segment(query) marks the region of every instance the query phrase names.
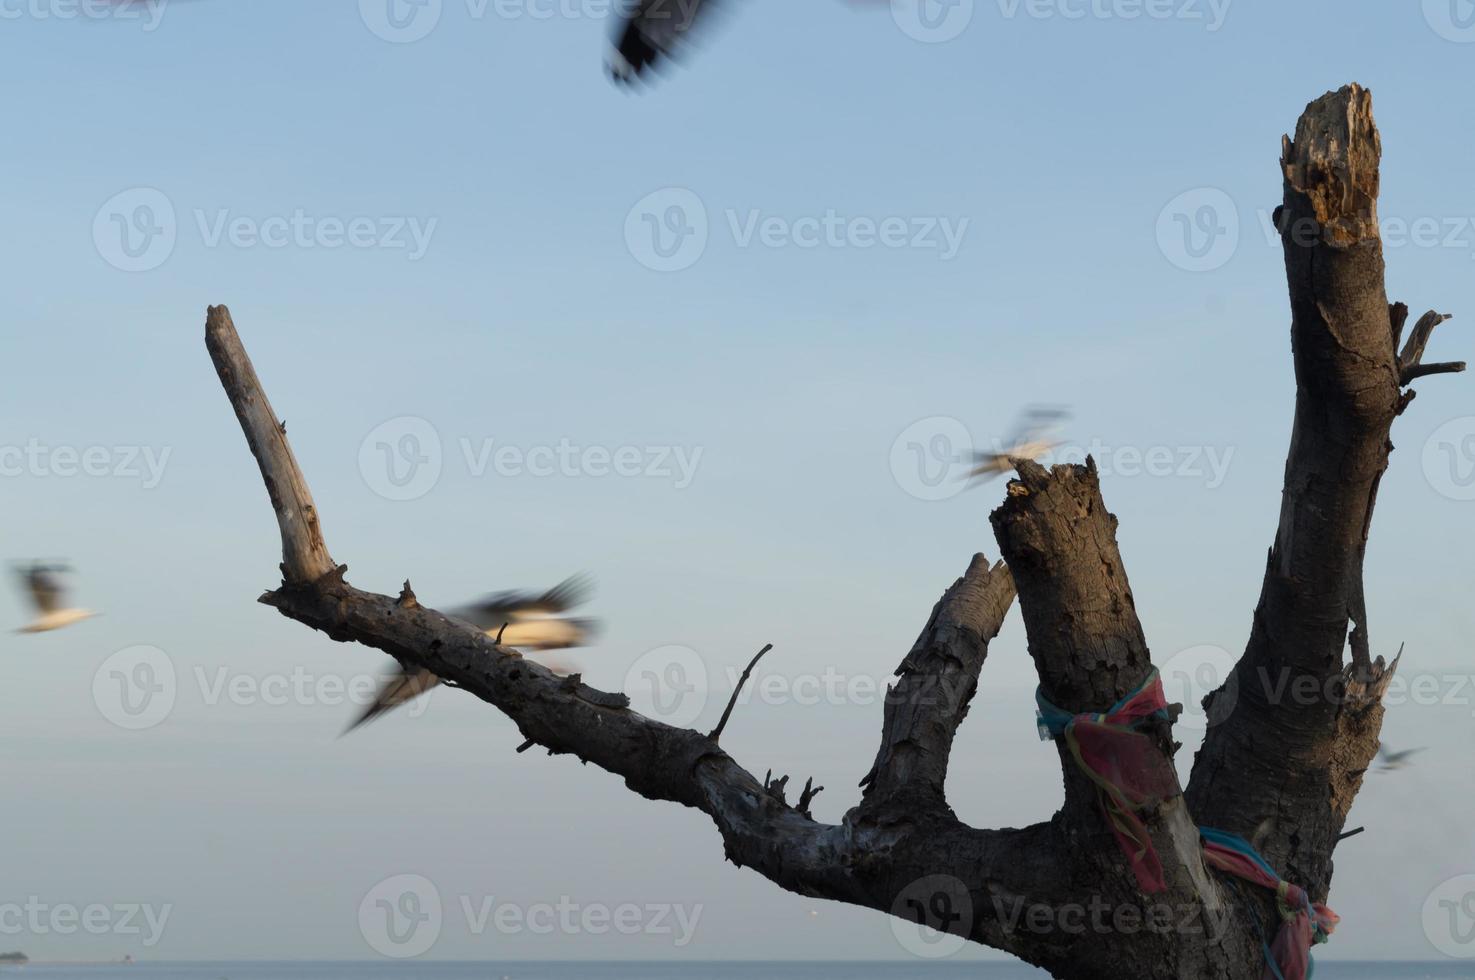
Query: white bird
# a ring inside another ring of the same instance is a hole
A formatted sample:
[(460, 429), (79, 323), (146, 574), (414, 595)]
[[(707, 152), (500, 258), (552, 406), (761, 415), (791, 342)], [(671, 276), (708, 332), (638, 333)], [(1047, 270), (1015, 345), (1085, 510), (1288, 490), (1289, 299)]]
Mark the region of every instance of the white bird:
[(1048, 454), (1061, 444), (1058, 436), (1060, 425), (1070, 414), (1061, 408), (1035, 407), (1026, 411), (1009, 439), (1005, 440), (999, 452), (973, 453), (974, 468), (968, 474), (969, 479), (988, 479), (1014, 469), (1014, 461), (1020, 459), (1036, 460)]
[[(587, 645), (597, 629), (597, 622), (589, 619), (566, 618), (559, 615), (587, 601), (592, 591), (592, 581), (588, 576), (576, 575), (543, 593), (500, 592), (449, 615), (498, 639), (498, 644), (526, 651), (546, 651)], [(443, 683), (437, 675), (423, 668), (403, 666), (382, 684), (374, 700), (346, 730), (345, 734)], [(549, 661), (545, 666), (557, 673), (572, 673), (572, 666)]]
[(1395, 771), (1405, 768), (1410, 764), (1409, 760), (1415, 754), (1424, 750), (1423, 747), (1398, 751), (1392, 751), (1380, 742), (1378, 751), (1378, 755), (1382, 762), (1379, 770), (1384, 772)]
[(49, 565), (38, 562), (17, 569), (35, 611), (36, 618), (29, 624), (19, 629), (17, 633), (39, 633), (57, 630), (100, 615), (94, 611), (68, 606), (66, 598), (66, 591), (58, 576), (69, 569), (62, 565)]

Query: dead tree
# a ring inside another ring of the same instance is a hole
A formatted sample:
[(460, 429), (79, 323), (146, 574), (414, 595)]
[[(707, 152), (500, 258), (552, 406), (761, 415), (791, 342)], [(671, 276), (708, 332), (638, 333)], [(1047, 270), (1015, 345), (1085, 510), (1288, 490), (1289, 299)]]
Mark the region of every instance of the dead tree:
[(706, 734), (668, 726), (630, 710), (627, 699), (554, 674), (414, 600), (359, 591), (331, 556), (306, 482), (224, 306), (207, 313), (207, 345), (264, 479), (281, 530), (283, 583), (259, 600), (338, 641), (356, 641), (435, 674), (507, 713), (527, 742), (616, 772), (636, 794), (700, 809), (717, 825), (727, 859), (799, 894), (852, 903), (919, 921), (1015, 955), (1062, 978), (1258, 978), (1265, 966), (1261, 932), (1278, 924), (1274, 898), (1207, 865), (1198, 827), (1216, 827), (1252, 840), (1271, 867), (1321, 901), (1330, 889), (1333, 851), (1378, 741), (1382, 695), (1397, 665), (1371, 658), (1361, 567), (1378, 485), (1389, 459), (1391, 426), (1413, 397), (1406, 385), (1420, 376), (1463, 369), (1463, 364), (1424, 364), (1422, 355), (1440, 315), (1425, 316), (1399, 351), (1408, 309), (1387, 303), (1377, 213), (1380, 149), (1368, 92), (1355, 85), (1312, 102), (1283, 146), (1284, 205), (1275, 213), (1287, 260), (1297, 395), (1282, 509), (1246, 651), (1228, 684), (1207, 701), (1225, 717), (1210, 730), (1185, 789), (1171, 773), (1171, 719), (1146, 731), (1172, 789), (1141, 815), (1161, 866), (1162, 891), (1144, 896), (1103, 816), (1099, 791), (1060, 741), (1065, 804), (1051, 819), (1023, 829), (976, 830), (955, 818), (944, 793), (950, 747), (977, 685), (988, 650), (1017, 594), (1044, 697), (1068, 713), (1102, 712), (1141, 685), (1153, 666), (1094, 464), (1045, 468), (1023, 461), (992, 521), (1004, 561), (992, 565), (980, 555), (943, 596), (901, 667), (884, 712), (881, 744), (859, 802), (834, 826), (811, 818), (812, 786), (791, 806), (782, 781), (758, 780)]

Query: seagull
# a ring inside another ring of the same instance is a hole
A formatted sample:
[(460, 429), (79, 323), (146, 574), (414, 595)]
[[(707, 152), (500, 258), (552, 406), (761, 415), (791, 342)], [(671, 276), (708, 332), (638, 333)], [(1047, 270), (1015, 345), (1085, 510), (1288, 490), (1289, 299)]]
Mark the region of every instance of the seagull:
[[(592, 578), (576, 574), (543, 593), (508, 591), (492, 594), (449, 615), (497, 639), (498, 644), (526, 651), (546, 651), (587, 645), (597, 629), (597, 622), (589, 619), (564, 618), (560, 615), (587, 601), (593, 587)], [(366, 723), (440, 685), (443, 681), (432, 672), (420, 667), (401, 665), (399, 671), (382, 684), (373, 701), (345, 731), (345, 735)], [(550, 661), (547, 666), (557, 674), (573, 673), (572, 666)]]
[(1059, 408), (1035, 407), (1025, 412), (1011, 437), (1005, 441), (1001, 450), (997, 452), (972, 454), (974, 467), (968, 474), (969, 479), (989, 479), (1013, 469), (1015, 460), (1024, 459), (1035, 460), (1049, 453), (1061, 444), (1057, 437), (1060, 423), (1069, 416), (1068, 411)]
[(36, 611), (36, 620), (15, 632), (22, 633), (39, 633), (57, 630), (94, 617), (100, 614), (85, 609), (69, 607), (66, 601), (66, 591), (57, 576), (71, 570), (64, 565), (34, 562), (29, 565), (17, 569)]
[(1424, 750), (1423, 747), (1399, 751), (1392, 751), (1380, 743), (1378, 753), (1382, 763), (1378, 771), (1387, 772), (1400, 770), (1407, 767), (1412, 756)]
[(585, 575), (575, 575), (540, 594), (511, 591), (496, 593), (450, 614), (496, 638), (503, 645), (524, 650), (552, 650), (584, 645), (597, 626), (591, 619), (562, 618), (561, 614), (587, 602), (593, 589), (592, 579)]

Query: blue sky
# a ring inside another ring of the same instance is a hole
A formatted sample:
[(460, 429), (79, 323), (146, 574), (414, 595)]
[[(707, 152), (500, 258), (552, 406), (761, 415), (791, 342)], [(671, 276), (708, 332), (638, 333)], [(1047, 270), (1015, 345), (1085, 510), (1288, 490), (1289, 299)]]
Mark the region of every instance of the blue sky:
[[(574, 657), (596, 686), (637, 688), (651, 665), (698, 663), (710, 681), (701, 721), (719, 714), (734, 668), (769, 641), (771, 690), (741, 708), (725, 740), (748, 768), (818, 776), (820, 817), (837, 819), (874, 754), (881, 713), (873, 695), (974, 550), (997, 553), (986, 518), (1003, 486), (957, 493), (933, 447), (988, 446), (1027, 403), (1070, 404), (1069, 441), (1096, 450), (1155, 659), (1187, 676), (1242, 647), (1276, 517), (1293, 395), (1282, 257), (1263, 220), (1279, 199), (1278, 143), (1308, 100), (1354, 79), (1371, 88), (1383, 137), (1390, 296), (1455, 313), (1430, 356), (1466, 357), (1475, 309), (1474, 40), (1458, 5), (1171, 1), (964, 3), (938, 39), (898, 8), (750, 0), (705, 36), (696, 57), (642, 95), (617, 91), (599, 71), (608, 20), (600, 3), (444, 0), (408, 22), (418, 41), (385, 40), (385, 1), (179, 0), (130, 20), (60, 0), (0, 0), (0, 78), (10, 90), (3, 136), (0, 485), (9, 513), (0, 558), (62, 555), (76, 562), (78, 599), (107, 615), (52, 637), (1, 638), (0, 761), (10, 842), (0, 901), (172, 907), (157, 944), (126, 933), (0, 935), (0, 944), (48, 956), (372, 958), (357, 909), (379, 881), (409, 872), (434, 883), (450, 919), (427, 955), (447, 958), (745, 956), (761, 932), (766, 957), (908, 957), (881, 915), (799, 899), (723, 863), (717, 836), (698, 815), (634, 798), (610, 776), (514, 749), (511, 724), (463, 695), (439, 691), (425, 710), (334, 740), (353, 709), (319, 692), (271, 705), (261, 692), (283, 678), (366, 679), (384, 658), (312, 634), (253, 602), (276, 579), (277, 539), (265, 493), (202, 346), (205, 305), (228, 303), (318, 497), (330, 546), (357, 585), (389, 591), (408, 576), (425, 602), (450, 605), (493, 588), (546, 586), (581, 568), (599, 576), (600, 645)], [(1330, 956), (1441, 956), (1423, 907), (1446, 880), (1475, 872), (1469, 813), (1475, 404), (1465, 378), (1435, 378), (1398, 425), (1369, 556), (1368, 587), (1376, 651), (1408, 645), (1405, 673), (1434, 687), (1389, 709), (1388, 742), (1430, 746), (1417, 769), (1370, 779), (1352, 818), (1371, 830), (1340, 850), (1332, 904), (1347, 920)], [(983, 826), (1044, 819), (1060, 795), (1053, 753), (1033, 740), (1030, 663), (1017, 613), (996, 644), (949, 783), (958, 811)], [(560, 898), (704, 908), (692, 938), (473, 931), (455, 909), (490, 895), (523, 909)], [(162, 657), (175, 677), (170, 711), (147, 728), (123, 730), (104, 711), (114, 669)], [(5, 593), (0, 622), (20, 624), (26, 610)], [(539, 476), (564, 445), (576, 463)], [(838, 676), (842, 695), (801, 693)]]

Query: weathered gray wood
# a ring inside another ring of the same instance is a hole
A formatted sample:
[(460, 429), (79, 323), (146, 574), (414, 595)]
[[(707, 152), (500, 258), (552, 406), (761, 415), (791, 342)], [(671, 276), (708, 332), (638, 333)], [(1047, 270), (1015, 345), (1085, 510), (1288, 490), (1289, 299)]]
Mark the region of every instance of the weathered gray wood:
[(235, 329), (228, 309), (222, 305), (207, 310), (206, 344), (220, 380), (230, 400), (260, 471), (279, 523), (283, 549), (283, 574), (288, 583), (309, 583), (333, 572), (336, 566), (327, 549), (312, 496), (287, 440), (285, 423), (274, 412)]
[(997, 635), (1016, 595), (1012, 577), (1002, 562), (992, 566), (981, 553), (974, 557), (967, 571), (942, 597), (910, 652), (895, 672), (898, 680), (888, 693), (884, 709), (882, 744), (872, 768), (861, 784), (866, 790), (863, 806), (871, 814), (887, 808), (945, 808), (944, 786), (954, 735), (967, 714), (991, 640)]

